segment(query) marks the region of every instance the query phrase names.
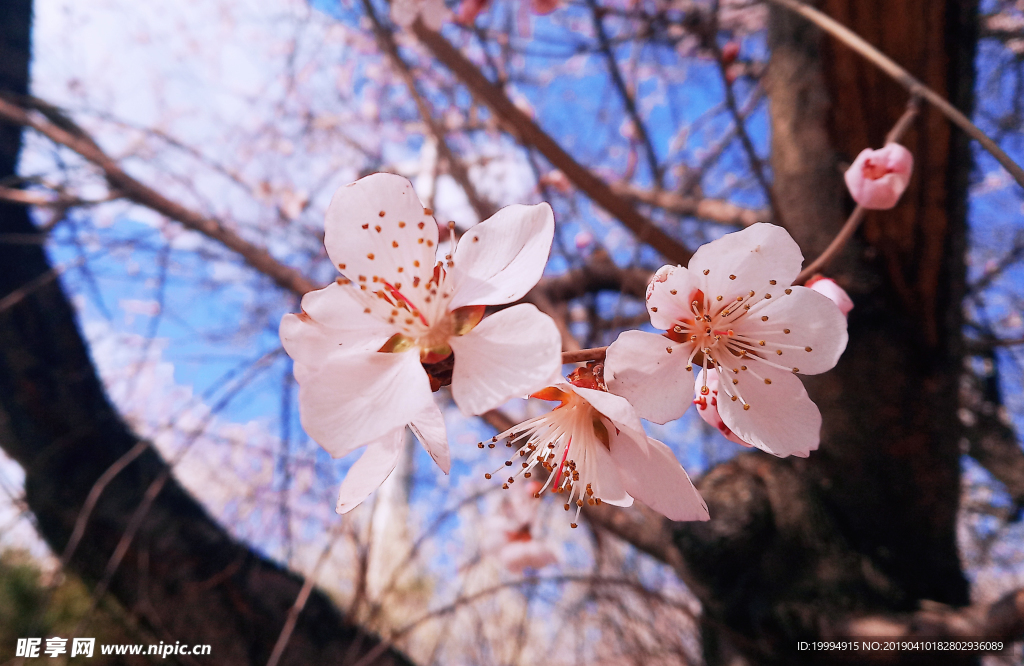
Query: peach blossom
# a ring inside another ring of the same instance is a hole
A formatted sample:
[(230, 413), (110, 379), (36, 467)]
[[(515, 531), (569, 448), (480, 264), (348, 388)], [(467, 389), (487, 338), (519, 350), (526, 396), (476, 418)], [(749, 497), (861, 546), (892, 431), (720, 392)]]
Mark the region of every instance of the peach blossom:
[(913, 156), (904, 146), (894, 143), (890, 143), (878, 150), (866, 149), (860, 153), (843, 177), (854, 201), (865, 208), (881, 210), (893, 208), (907, 187), (913, 170)]

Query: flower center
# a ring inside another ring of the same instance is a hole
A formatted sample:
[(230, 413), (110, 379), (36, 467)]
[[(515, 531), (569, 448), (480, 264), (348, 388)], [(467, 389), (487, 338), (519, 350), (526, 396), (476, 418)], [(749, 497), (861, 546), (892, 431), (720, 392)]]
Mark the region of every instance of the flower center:
[[(574, 503), (577, 511), (570, 527), (576, 528), (583, 504), (599, 505), (602, 501), (595, 491), (592, 480), (597, 478), (597, 463), (595, 447), (602, 446), (608, 451), (610, 442), (607, 419), (576, 393), (555, 387), (548, 387), (531, 396), (545, 400), (556, 400), (561, 403), (547, 414), (524, 422), (492, 438), (487, 446), (493, 449), (498, 441), (505, 441), (508, 448), (518, 447), (501, 468), (484, 476), (488, 479), (504, 470), (510, 473), (502, 488), (508, 489), (520, 475), (530, 479), (536, 467), (540, 467), (548, 473), (548, 479), (534, 497), (539, 498), (545, 490), (567, 495), (563, 507), (568, 512)], [(589, 363), (587, 368), (582, 368), (572, 374), (584, 372), (571, 383), (595, 381), (595, 374)], [(482, 441), (477, 447), (485, 447)]]
[[(692, 317), (682, 317), (664, 335), (676, 343), (692, 345), (685, 369), (691, 370), (695, 362), (706, 368), (715, 368), (721, 375), (721, 391), (733, 401), (742, 401), (745, 410), (751, 406), (743, 397), (740, 386), (740, 375), (745, 373), (755, 380), (771, 386), (771, 379), (759, 373), (756, 367), (761, 365), (796, 373), (800, 368), (780, 363), (785, 353), (812, 352), (812, 347), (779, 342), (774, 338), (791, 335), (791, 327), (774, 330), (774, 325), (768, 325), (769, 317), (764, 311), (776, 291), (777, 300), (792, 293), (792, 288), (779, 289), (775, 280), (770, 280), (767, 288), (760, 292), (752, 290), (728, 300), (721, 295), (712, 297), (697, 288), (688, 296)], [(707, 396), (706, 383), (701, 392)], [(675, 350), (668, 346), (668, 354)]]
[(863, 175), (870, 180), (877, 180), (892, 172), (885, 165), (876, 163), (869, 159), (865, 161), (863, 168)]

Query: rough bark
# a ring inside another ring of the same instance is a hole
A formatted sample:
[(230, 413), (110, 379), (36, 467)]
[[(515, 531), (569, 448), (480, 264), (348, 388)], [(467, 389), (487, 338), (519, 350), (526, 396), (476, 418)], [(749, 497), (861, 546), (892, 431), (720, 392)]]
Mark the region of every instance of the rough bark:
[[(64, 549), (89, 490), (108, 467), (138, 442), (105, 396), (77, 327), (74, 312), (56, 280), (38, 280), (52, 270), (41, 246), (0, 243), (0, 299), (27, 285), (35, 285), (17, 302), (0, 312), (0, 446), (26, 470), (26, 499), (37, 520), (40, 532), (56, 553)], [(234, 539), (172, 478), (157, 496), (112, 583), (111, 591), (124, 607), (136, 613), (162, 641), (210, 644), (216, 664), (265, 664), (303, 581)], [(148, 449), (115, 478), (100, 498), (70, 567), (88, 582), (97, 581), (151, 483), (168, 467), (158, 454)], [(298, 664), (353, 662), (379, 644), (378, 639), (347, 620), (323, 593), (313, 592), (299, 621), (282, 662)], [(0, 4), (0, 91), (24, 95), (27, 91), (31, 2), (19, 0)], [(20, 143), (20, 127), (0, 124), (0, 179), (14, 175)], [(0, 234), (35, 234), (25, 206), (0, 203)], [(375, 664), (409, 664), (402, 655), (388, 649)]]

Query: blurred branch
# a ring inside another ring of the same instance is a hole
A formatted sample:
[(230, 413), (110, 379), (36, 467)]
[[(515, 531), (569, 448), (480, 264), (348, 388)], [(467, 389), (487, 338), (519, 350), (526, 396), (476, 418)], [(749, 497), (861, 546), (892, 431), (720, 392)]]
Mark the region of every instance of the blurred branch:
[(555, 167), (561, 170), (577, 188), (618, 219), (635, 234), (639, 241), (649, 245), (671, 261), (681, 264), (687, 263), (692, 252), (636, 210), (629, 202), (612, 191), (606, 182), (580, 164), (526, 114), (515, 105), (500, 88), (487, 79), (480, 70), (440, 34), (429, 30), (419, 20), (412, 26), (415, 34), (440, 62), (444, 63), (469, 90), (476, 97), (490, 109), (525, 146), (535, 147)]
[(640, 140), (644, 146), (651, 176), (660, 190), (662, 183), (662, 173), (657, 160), (657, 155), (652, 141), (645, 125), (639, 114), (634, 98), (622, 74), (604, 26), (604, 8), (599, 5), (596, 0), (586, 0), (591, 12), (592, 21), (598, 40), (600, 50), (604, 56), (608, 66), (609, 73)]
[[(821, 638), (860, 637), (869, 639), (875, 637), (910, 639), (954, 639), (1014, 642), (1024, 635), (1024, 590), (1014, 590), (994, 603), (983, 603), (957, 608), (934, 602), (922, 601), (920, 610), (912, 613), (885, 615), (869, 615), (838, 620), (826, 617), (822, 619), (823, 628)], [(882, 652), (859, 653), (862, 663), (893, 662), (893, 655)]]
[(746, 227), (759, 222), (768, 222), (772, 219), (770, 211), (744, 208), (724, 200), (689, 197), (661, 190), (645, 190), (625, 184), (614, 183), (609, 186), (617, 195), (660, 208), (665, 211), (684, 216), (691, 216), (716, 223)]
[(450, 173), (463, 189), (470, 204), (481, 221), (493, 215), (497, 209), (494, 204), (484, 199), (479, 193), (471, 181), (466, 166), (449, 146), (444, 129), (435, 118), (429, 104), (420, 93), (416, 85), (416, 79), (409, 66), (401, 56), (393, 35), (380, 21), (370, 0), (363, 0), (364, 8), (373, 25), (374, 33), (380, 47), (388, 56), (392, 64), (399, 73), (416, 105), (421, 117), (435, 140), (442, 156), (448, 163)]
[(49, 104), (32, 98), (5, 95), (0, 98), (0, 119), (12, 124), (30, 127), (51, 140), (70, 149), (99, 168), (109, 183), (129, 200), (149, 208), (185, 226), (221, 243), (241, 256), (246, 263), (270, 278), (281, 287), (301, 295), (316, 288), (314, 284), (296, 270), (279, 262), (266, 250), (246, 240), (220, 223), (167, 198), (129, 175), (92, 140), (87, 133)]

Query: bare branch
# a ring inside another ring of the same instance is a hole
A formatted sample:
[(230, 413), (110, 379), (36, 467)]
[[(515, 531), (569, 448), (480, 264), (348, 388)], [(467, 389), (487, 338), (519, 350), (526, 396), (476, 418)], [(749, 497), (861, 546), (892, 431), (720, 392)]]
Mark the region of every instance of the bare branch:
[(66, 129), (77, 128), (71, 120), (60, 116), (61, 122), (54, 122), (53, 118), (58, 112), (50, 106), (45, 114), (35, 114), (6, 98), (0, 99), (0, 119), (16, 125), (30, 127), (55, 142), (72, 150), (102, 170), (108, 182), (128, 199), (155, 211), (219, 242), (240, 255), (252, 267), (271, 278), (278, 285), (297, 294), (303, 294), (316, 288), (312, 282), (296, 270), (279, 262), (266, 250), (246, 240), (220, 223), (167, 198), (129, 175), (90, 138), (83, 132)]
[(701, 219), (726, 225), (733, 225), (747, 227), (759, 222), (767, 222), (771, 220), (771, 211), (744, 208), (724, 200), (690, 197), (659, 190), (645, 190), (625, 184), (610, 184), (611, 190), (620, 196), (658, 207), (668, 212), (680, 215), (697, 217)]
[(580, 164), (521, 110), (467, 58), (441, 35), (428, 29), (418, 20), (413, 27), (415, 34), (440, 62), (444, 63), (472, 93), (492, 111), (524, 145), (535, 147), (554, 166), (562, 171), (576, 187), (620, 221), (635, 234), (639, 241), (649, 245), (671, 261), (682, 264), (688, 262), (692, 252), (641, 214), (627, 201), (613, 192), (605, 182)]

